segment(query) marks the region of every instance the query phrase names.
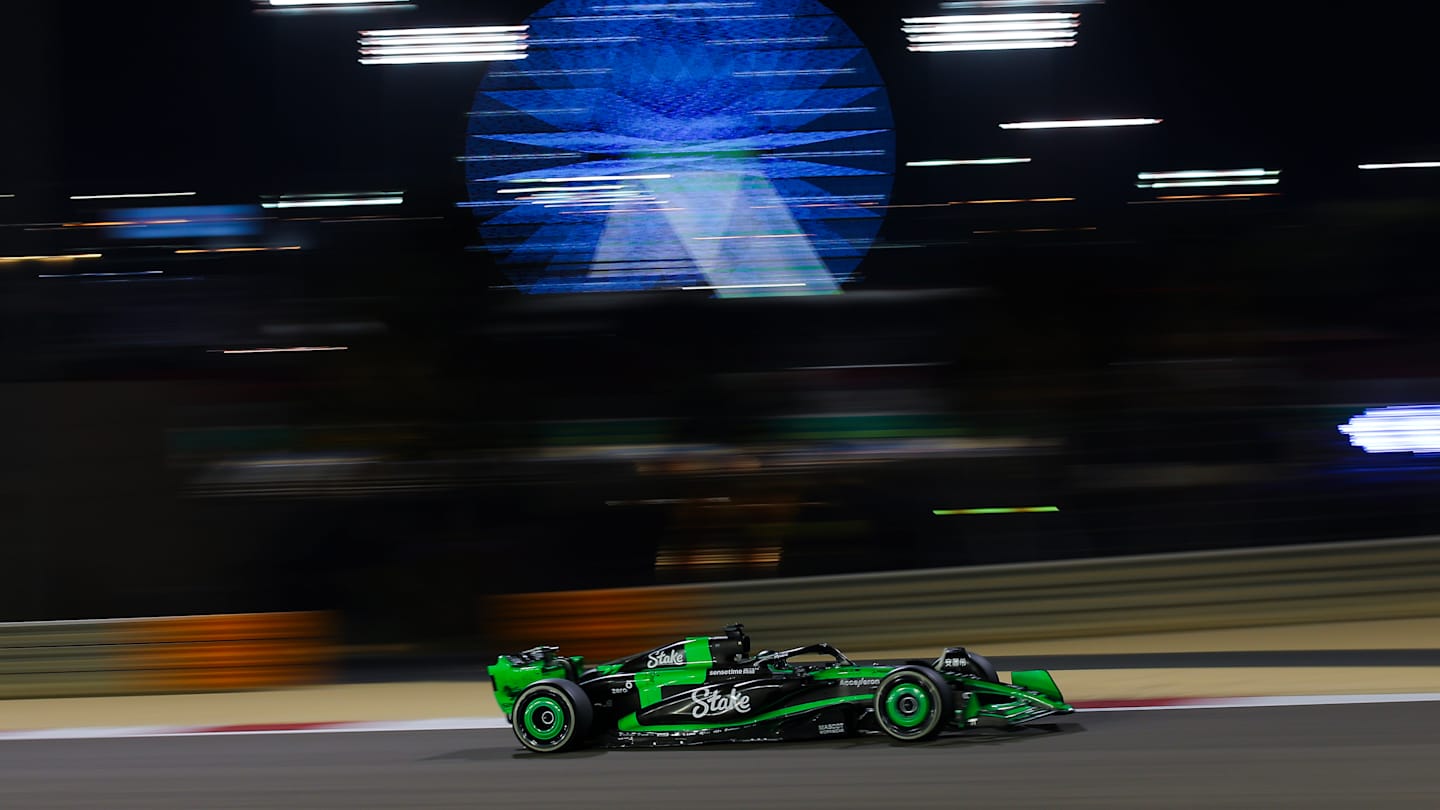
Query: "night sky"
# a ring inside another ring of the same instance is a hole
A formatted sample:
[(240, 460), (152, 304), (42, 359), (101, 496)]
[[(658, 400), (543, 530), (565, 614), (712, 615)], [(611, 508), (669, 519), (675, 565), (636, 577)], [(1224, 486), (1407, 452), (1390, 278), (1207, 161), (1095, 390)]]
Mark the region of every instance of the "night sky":
[[(1019, 154), (1037, 157), (1033, 165), (1001, 173), (900, 173), (897, 201), (923, 201), (952, 192), (956, 181), (1087, 197), (1127, 193), (1136, 170), (1250, 166), (1282, 167), (1289, 193), (1340, 194), (1357, 182), (1354, 165), (1365, 160), (1435, 158), (1432, 30), (1440, 15), (1432, 3), (1387, 4), (1381, 13), (1286, 3), (1112, 2), (1084, 7), (1078, 48), (1044, 51), (938, 55), (906, 53), (898, 17), (939, 12), (936, 2), (846, 2), (829, 3), (867, 42), (888, 82), (897, 121), (901, 160)], [(10, 113), (0, 178), (36, 213), (74, 193), (184, 188), (221, 201), (245, 201), (263, 193), (404, 187), (417, 205), (439, 211), (463, 196), (462, 168), (452, 159), (463, 151), (464, 114), (486, 65), (363, 66), (356, 63), (354, 33), (358, 28), (519, 22), (541, 3), (420, 0), (416, 11), (298, 16), (254, 13), (246, 1), (106, 3), (23, 0), (4, 4), (10, 41), (4, 73)], [(1004, 132), (994, 126), (1002, 120), (1105, 116), (1163, 116), (1164, 125), (1132, 131)]]
[[(1440, 176), (1436, 171), (1360, 172), (1361, 161), (1440, 160), (1431, 39), (1440, 13), (1435, 3), (1391, 3), (1378, 13), (1285, 3), (1115, 1), (1083, 6), (1078, 47), (1045, 51), (925, 54), (906, 52), (899, 18), (941, 12), (934, 0), (885, 3), (833, 0), (829, 4), (865, 41), (886, 80), (898, 130), (895, 204), (917, 205), (963, 199), (1066, 196), (1073, 204), (891, 210), (879, 245), (928, 249), (873, 250), (862, 265), (859, 287), (989, 287), (1026, 298), (1063, 345), (1131, 317), (1136, 296), (1159, 290), (1177, 294), (1228, 270), (1229, 282), (1262, 287), (1237, 294), (1286, 303), (1299, 292), (1310, 299), (1301, 316), (1321, 324), (1367, 311), (1352, 304), (1355, 269), (1389, 268), (1384, 291), (1406, 312), (1431, 299), (1421, 277)], [(269, 234), (305, 245), (305, 252), (220, 263), (191, 298), (214, 312), (191, 319), (231, 318), (236, 301), (260, 307), (285, 296), (331, 307), (343, 296), (369, 296), (426, 324), (441, 314), (461, 324), (476, 323), (475, 300), (508, 283), (478, 243), (464, 188), (465, 117), (487, 65), (358, 65), (356, 33), (360, 29), (518, 23), (542, 3), (417, 0), (416, 10), (298, 15), (257, 13), (249, 1), (95, 3), (11, 0), (0, 9), (12, 46), (0, 50), (8, 118), (0, 133), (0, 201), (0, 255), (105, 249), (108, 262), (143, 252), (95, 233), (35, 230), (17, 224), (94, 220), (105, 207), (69, 201), (72, 194), (194, 190), (198, 204), (256, 203), (262, 195), (404, 189), (406, 221)], [(1280, 198), (1233, 205), (1129, 205), (1148, 196), (1134, 187), (1137, 171), (1241, 168), (1283, 169)], [(1000, 121), (1131, 115), (1164, 118), (1158, 127), (1022, 132), (1000, 130)], [(88, 307), (108, 319), (109, 298), (84, 305), (37, 286), (10, 304), (19, 314), (55, 306)], [(939, 169), (904, 169), (905, 160), (1029, 156), (1033, 164)], [(193, 330), (183, 318), (126, 309), (146, 324), (168, 316), (176, 334)], [(1064, 233), (982, 237), (977, 231), (1062, 228)], [(1095, 321), (1074, 320), (1077, 296), (1086, 296)], [(91, 326), (48, 327), (69, 340)], [(1100, 357), (1114, 348), (1101, 336)]]

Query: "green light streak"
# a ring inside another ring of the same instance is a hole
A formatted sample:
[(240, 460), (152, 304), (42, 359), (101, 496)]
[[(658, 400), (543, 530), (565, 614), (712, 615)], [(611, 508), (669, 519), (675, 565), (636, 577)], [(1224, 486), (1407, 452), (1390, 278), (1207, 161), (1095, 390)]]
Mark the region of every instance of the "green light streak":
[(1031, 162), (1031, 158), (1007, 158), (968, 159), (964, 160), (927, 160), (907, 162), (906, 167), (936, 167), (970, 165), (999, 165)]
[(935, 516), (987, 515), (1029, 513), (1053, 513), (1061, 511), (1058, 506), (1035, 506), (1033, 507), (986, 508), (960, 509), (937, 509), (932, 511)]

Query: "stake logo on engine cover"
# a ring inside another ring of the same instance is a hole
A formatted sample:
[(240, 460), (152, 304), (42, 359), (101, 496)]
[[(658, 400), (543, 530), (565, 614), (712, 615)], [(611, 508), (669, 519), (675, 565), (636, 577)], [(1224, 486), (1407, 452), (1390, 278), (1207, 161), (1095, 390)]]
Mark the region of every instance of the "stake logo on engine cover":
[(712, 715), (734, 712), (744, 714), (751, 710), (750, 697), (742, 694), (736, 689), (732, 688), (728, 694), (723, 694), (712, 687), (706, 686), (691, 692), (690, 697), (694, 703), (691, 713), (694, 718), (699, 719)]

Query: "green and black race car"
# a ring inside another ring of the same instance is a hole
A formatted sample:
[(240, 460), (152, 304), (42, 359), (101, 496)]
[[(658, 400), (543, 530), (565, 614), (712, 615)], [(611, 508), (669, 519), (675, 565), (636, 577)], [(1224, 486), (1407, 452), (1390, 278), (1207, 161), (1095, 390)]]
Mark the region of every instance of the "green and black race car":
[[(595, 742), (610, 747), (678, 745), (706, 742), (820, 739), (878, 732), (900, 741), (927, 741), (948, 730), (990, 726), (1015, 726), (1049, 716), (1073, 712), (1048, 672), (1040, 670), (1013, 672), (1010, 683), (1002, 683), (988, 660), (961, 647), (949, 647), (935, 660), (890, 664), (857, 664), (824, 642), (783, 651), (762, 651), (751, 657), (749, 638), (739, 624), (727, 627), (723, 636), (689, 638), (585, 670), (581, 657), (561, 657), (556, 647), (537, 647), (516, 655), (502, 655), (490, 669), (497, 701), (522, 745), (535, 752), (562, 752)], [(797, 659), (826, 659), (812, 664)]]

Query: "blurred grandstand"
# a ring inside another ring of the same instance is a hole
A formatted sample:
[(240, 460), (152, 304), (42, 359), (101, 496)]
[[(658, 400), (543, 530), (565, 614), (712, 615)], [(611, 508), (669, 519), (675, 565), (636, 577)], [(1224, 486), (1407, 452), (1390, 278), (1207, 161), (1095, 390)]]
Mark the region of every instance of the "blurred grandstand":
[[(126, 7), (78, 20), (50, 11), (33, 18), (16, 60), (63, 39), (103, 62), (121, 29), (213, 73), (121, 60), (112, 97), (88, 93), (90, 74), (58, 71), (17, 83), (14, 105), (59, 133), (6, 132), (0, 220), (0, 418), (6, 449), (0, 469), (0, 617), (15, 620), (321, 609), (342, 611), (353, 642), (464, 638), (484, 622), (476, 606), (485, 594), (1033, 561), (1431, 534), (1440, 528), (1440, 502), (1430, 496), (1440, 469), (1424, 454), (1364, 454), (1335, 429), (1368, 407), (1440, 401), (1431, 261), (1438, 175), (1358, 171), (1360, 160), (1423, 151), (1433, 129), (1386, 77), (1417, 68), (1406, 47), (1366, 66), (1324, 64), (1299, 34), (1250, 51), (1263, 37), (1222, 24), (1195, 3), (1088, 6), (1081, 45), (993, 71), (898, 49), (898, 10), (835, 2), (888, 78), (899, 140), (893, 207), (857, 278), (838, 296), (721, 300), (694, 290), (526, 297), (496, 259), (479, 249), (454, 154), (480, 73), (356, 73), (352, 21), (189, 9), (183, 20), (271, 48), (278, 67), (256, 78), (254, 56), (163, 41)], [(1135, 188), (1140, 172), (1177, 165), (1249, 165), (1284, 165), (1284, 183), (1264, 196), (1153, 193)], [(1007, 133), (994, 125), (1066, 106), (1165, 109), (1166, 125), (1141, 133)], [(384, 212), (276, 209), (288, 188), (406, 189)], [(229, 231), (125, 231), (176, 206), (230, 206), (221, 220), (261, 224)], [(967, 175), (903, 164), (957, 152), (975, 156), (1023, 152), (1035, 162)], [(82, 190), (196, 188), (194, 197), (145, 204), (87, 199)], [(1327, 82), (1346, 70), (1376, 89), (1335, 113)], [(1296, 63), (1313, 69), (1313, 86), (1288, 87), (1276, 69)], [(92, 149), (91, 121), (125, 121), (103, 150)], [(429, 25), (460, 15), (462, 4), (433, 3)], [(1355, 122), (1401, 107), (1381, 133)], [(522, 19), (535, 9), (511, 2), (495, 15)], [(1162, 54), (1147, 30), (1177, 31)], [(202, 135), (178, 146), (165, 127)], [(1250, 54), (1215, 66), (1215, 52)]]

